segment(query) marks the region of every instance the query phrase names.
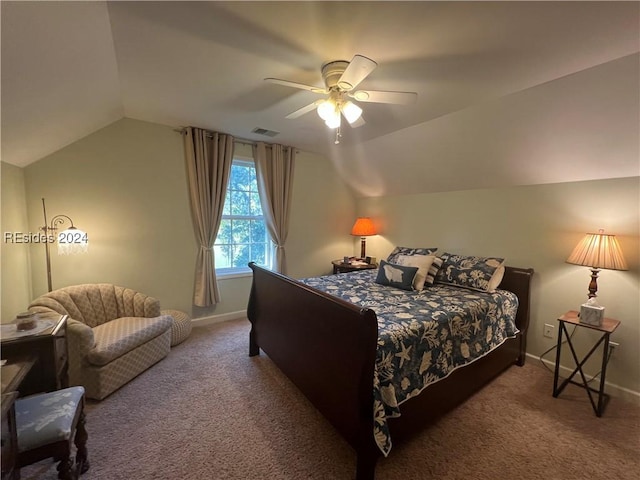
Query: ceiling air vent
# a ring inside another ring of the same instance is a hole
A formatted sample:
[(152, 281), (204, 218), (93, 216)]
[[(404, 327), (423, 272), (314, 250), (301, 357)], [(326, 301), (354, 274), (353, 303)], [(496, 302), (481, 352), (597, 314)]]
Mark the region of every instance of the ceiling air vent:
[(280, 133), (280, 132), (265, 129), (263, 128), (257, 127), (252, 130), (252, 134), (253, 133), (270, 137), (274, 137)]

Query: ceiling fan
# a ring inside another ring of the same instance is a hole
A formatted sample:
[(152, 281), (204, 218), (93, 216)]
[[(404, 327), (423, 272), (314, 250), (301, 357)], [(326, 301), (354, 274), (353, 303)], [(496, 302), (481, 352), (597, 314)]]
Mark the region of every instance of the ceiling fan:
[(325, 84), (325, 88), (274, 78), (265, 78), (264, 80), (273, 83), (309, 91), (319, 94), (328, 95), (328, 98), (320, 99), (293, 112), (285, 117), (289, 119), (295, 119), (315, 109), (328, 127), (337, 130), (335, 143), (339, 143), (341, 120), (342, 115), (352, 127), (358, 127), (365, 124), (362, 114), (362, 108), (352, 101), (408, 105), (414, 103), (417, 98), (417, 93), (413, 92), (382, 91), (370, 90), (354, 90), (377, 66), (376, 62), (362, 55), (355, 55), (350, 62), (341, 60), (325, 63), (320, 70)]

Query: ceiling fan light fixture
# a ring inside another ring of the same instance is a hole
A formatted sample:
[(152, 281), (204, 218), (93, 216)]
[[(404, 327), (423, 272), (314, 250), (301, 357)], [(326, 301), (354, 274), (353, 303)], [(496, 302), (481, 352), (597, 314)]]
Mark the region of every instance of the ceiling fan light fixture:
[(339, 111), (335, 110), (334, 110), (333, 114), (327, 119), (326, 118), (325, 123), (329, 128), (334, 129), (339, 128), (341, 123), (341, 119)]
[(335, 104), (330, 100), (324, 100), (319, 104), (317, 108), (317, 112), (320, 117), (321, 118), (326, 121), (335, 115)]
[(362, 113), (362, 109), (357, 105), (350, 101), (348, 101), (343, 104), (341, 108), (342, 112), (350, 125), (359, 119)]

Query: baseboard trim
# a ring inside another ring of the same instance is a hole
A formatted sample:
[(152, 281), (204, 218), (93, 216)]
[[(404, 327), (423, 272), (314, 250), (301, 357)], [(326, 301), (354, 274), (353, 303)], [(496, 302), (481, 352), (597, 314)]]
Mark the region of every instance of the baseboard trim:
[[(605, 392), (610, 395), (638, 405), (640, 405), (640, 393), (609, 382), (605, 382)], [(540, 360), (540, 357), (527, 353), (526, 355), (530, 360), (539, 362), (540, 361), (544, 362), (549, 367), (552, 373), (555, 369), (555, 363), (545, 359)], [(560, 366), (561, 374), (566, 378), (573, 372), (573, 368), (569, 368), (562, 365)]]
[(246, 318), (247, 314), (246, 310), (241, 311), (231, 312), (228, 313), (203, 317), (192, 319), (192, 325), (195, 327), (209, 325), (223, 322), (242, 318)]

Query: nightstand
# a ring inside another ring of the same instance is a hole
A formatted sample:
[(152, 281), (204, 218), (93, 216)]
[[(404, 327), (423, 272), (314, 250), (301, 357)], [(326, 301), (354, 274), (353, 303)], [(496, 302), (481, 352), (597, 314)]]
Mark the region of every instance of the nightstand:
[[(553, 397), (558, 397), (567, 384), (571, 383), (585, 389), (587, 393), (596, 416), (601, 417), (610, 396), (604, 393), (610, 336), (620, 325), (620, 321), (608, 318), (604, 318), (601, 326), (580, 323), (578, 311), (568, 311), (557, 319), (559, 324), (554, 378)], [(600, 337), (583, 359), (579, 360), (567, 330), (567, 324), (591, 329), (601, 333)], [(589, 386), (582, 367), (600, 345), (603, 343), (599, 389), (597, 390)], [(571, 351), (576, 367), (568, 378), (564, 379), (563, 383), (558, 387), (561, 351), (564, 336)], [(573, 378), (579, 371), (582, 383), (574, 382)], [(592, 392), (597, 394), (597, 405), (592, 395)]]
[(344, 273), (362, 270), (376, 269), (379, 266), (375, 263), (371, 264), (361, 264), (345, 263), (340, 259), (332, 261), (333, 269), (333, 274)]

